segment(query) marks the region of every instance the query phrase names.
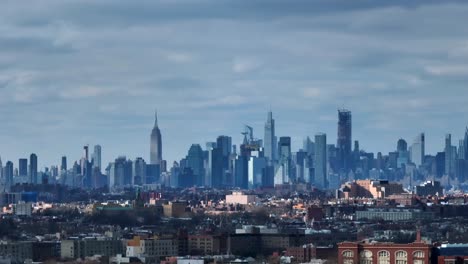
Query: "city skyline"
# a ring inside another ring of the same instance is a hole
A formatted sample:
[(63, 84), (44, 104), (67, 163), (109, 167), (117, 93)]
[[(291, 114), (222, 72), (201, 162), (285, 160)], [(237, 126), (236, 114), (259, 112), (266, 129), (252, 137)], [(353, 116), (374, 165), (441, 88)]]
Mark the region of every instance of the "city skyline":
[[(158, 118), (159, 114), (156, 112), (153, 116), (153, 128), (146, 131), (150, 136), (150, 144), (147, 144), (147, 148), (146, 153), (150, 154), (144, 155), (145, 151), (138, 155), (133, 156), (123, 153), (108, 153), (106, 156), (101, 153), (103, 147), (105, 153), (107, 149), (98, 143), (78, 145), (78, 152), (84, 148), (85, 152), (76, 156), (72, 156), (65, 154), (58, 154), (56, 162), (45, 164), (41, 164), (41, 160), (39, 155), (40, 151), (32, 151), (27, 155), (12, 159), (7, 155), (0, 154), (0, 160), (4, 163), (8, 161), (12, 161), (15, 168), (19, 168), (19, 160), (25, 159), (29, 161), (29, 155), (36, 154), (37, 164), (37, 170), (41, 170), (46, 167), (55, 166), (61, 166), (63, 156), (67, 158), (67, 166), (71, 167), (75, 161), (79, 164), (86, 155), (90, 146), (94, 147), (94, 153), (88, 155), (88, 160), (97, 159), (97, 163), (104, 168), (98, 167), (102, 170), (110, 163), (119, 157), (124, 156), (131, 159), (143, 158), (149, 164), (160, 164), (158, 163), (152, 163), (150, 155), (153, 143), (153, 134), (156, 133), (155, 136), (159, 144), (156, 143), (159, 152), (164, 152), (164, 138), (160, 135), (164, 133), (164, 128), (160, 131)], [(277, 125), (274, 111), (269, 110), (264, 121), (263, 127), (252, 127), (255, 140), (260, 139), (265, 144), (266, 129), (270, 130), (271, 126), (267, 126), (271, 117), (276, 141), (273, 147), (278, 148), (279, 137), (289, 137), (291, 141), (291, 151), (295, 152), (303, 149), (304, 140), (308, 137), (314, 142), (314, 137), (324, 134), (326, 136), (327, 144), (332, 144), (339, 149), (337, 142), (338, 138), (337, 131), (340, 131), (340, 118), (343, 112), (353, 115), (351, 109), (338, 108), (337, 111), (335, 126), (335, 131), (325, 132), (320, 130), (313, 132), (309, 135), (305, 135), (299, 138), (295, 138), (289, 135), (277, 134)], [(351, 137), (352, 145), (357, 139), (360, 149), (368, 152), (372, 152), (375, 156), (379, 151), (384, 155), (398, 150), (399, 141), (403, 139), (408, 143), (408, 152), (414, 144), (419, 144), (419, 137), (422, 136), (423, 146), (426, 150), (428, 145), (426, 132), (422, 132), (408, 137), (397, 137), (393, 143), (393, 147), (387, 150), (370, 151), (366, 146), (366, 141), (359, 138)], [(170, 164), (173, 162), (178, 162), (186, 156), (193, 144), (201, 145), (203, 150), (210, 150), (205, 145), (212, 142), (216, 142), (216, 138), (226, 136), (232, 138), (232, 144), (237, 146), (238, 151), (244, 137), (243, 133), (233, 134), (226, 133), (220, 134), (202, 142), (193, 142), (177, 157), (172, 160), (162, 157), (161, 161), (163, 160)], [(458, 133), (445, 133), (438, 144), (442, 146), (433, 152), (424, 150), (422, 152), (426, 155), (433, 155), (446, 150), (447, 136), (452, 138), (451, 144), (458, 147), (458, 140), (466, 140), (468, 126), (464, 126), (460, 137), (454, 139), (453, 135)], [(351, 129), (354, 136), (355, 128), (354, 124)], [(108, 156), (108, 160), (101, 157)], [(240, 132), (243, 125), (240, 125)], [(265, 147), (263, 144), (263, 149), (265, 152)], [(99, 154), (95, 157), (97, 151)]]
[(86, 1), (69, 4), (54, 1), (25, 7), (12, 1), (4, 4), (0, 14), (2, 36), (0, 40), (0, 105), (2, 128), (0, 132), (0, 154), (4, 163), (9, 159), (16, 165), (19, 158), (25, 158), (36, 152), (40, 168), (60, 163), (61, 155), (67, 156), (69, 164), (80, 158), (82, 145), (102, 145), (102, 166), (122, 154), (132, 158), (141, 156), (148, 161), (148, 132), (151, 128), (154, 108), (159, 108), (161, 129), (164, 136), (164, 158), (171, 162), (185, 156), (192, 143), (204, 144), (220, 135), (231, 135), (236, 145), (242, 141), (242, 126), (247, 123), (254, 128), (256, 137), (262, 137), (266, 114), (270, 106), (274, 113), (277, 136), (292, 136), (292, 150), (297, 150), (306, 136), (313, 137), (316, 132), (326, 132), (328, 142), (336, 142), (336, 109), (344, 107), (353, 111), (353, 139), (359, 139), (362, 148), (373, 152), (394, 150), (397, 139), (405, 138), (410, 145), (416, 135), (424, 131), (427, 154), (443, 150), (445, 134), (451, 133), (454, 146), (463, 136), (468, 110), (463, 107), (468, 92), (465, 86), (468, 74), (466, 30), (468, 3), (459, 1), (433, 2), (423, 1), (380, 3), (360, 1), (354, 5), (335, 5), (323, 1), (287, 3), (272, 1), (267, 11), (260, 2), (228, 4), (143, 1), (141, 6), (107, 2), (95, 3)]

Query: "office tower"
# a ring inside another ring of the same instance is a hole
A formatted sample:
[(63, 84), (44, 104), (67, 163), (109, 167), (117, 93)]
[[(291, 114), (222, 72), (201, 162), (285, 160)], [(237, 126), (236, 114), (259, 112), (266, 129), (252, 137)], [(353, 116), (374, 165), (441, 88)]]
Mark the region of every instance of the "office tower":
[(276, 145), (275, 142), (275, 121), (272, 116), (272, 112), (270, 110), (268, 113), (267, 121), (265, 124), (264, 133), (265, 131), (264, 140), (264, 155), (267, 159), (271, 160), (275, 160)]
[(29, 183), (36, 184), (38, 183), (38, 162), (37, 155), (33, 153), (30, 156), (29, 175)]
[(204, 185), (204, 176), (205, 172), (204, 167), (204, 156), (203, 151), (200, 145), (198, 144), (192, 144), (188, 152), (187, 157), (186, 156), (187, 167), (191, 168), (193, 175), (194, 179), (193, 181), (195, 185), (202, 186)]
[(248, 162), (249, 156), (241, 155), (240, 155), (236, 157), (234, 164), (235, 168), (234, 171), (234, 175), (235, 187), (246, 189), (248, 188)]
[(101, 146), (99, 145), (95, 145), (94, 148), (92, 164), (93, 162), (93, 168), (98, 168), (100, 172), (101, 170)]
[(87, 163), (89, 162), (89, 147), (90, 146), (87, 145), (83, 146), (83, 155), (80, 161), (81, 173), (82, 176), (85, 176), (87, 167)]
[(413, 144), (411, 146), (410, 152), (411, 160), (417, 167), (421, 166), (423, 164), (425, 153), (425, 138), (424, 133), (420, 133), (415, 139)]
[(464, 138), (464, 158), (468, 160), (468, 127), (466, 127)]
[(315, 185), (319, 188), (323, 189), (327, 187), (327, 147), (326, 134), (320, 133), (315, 135), (315, 157), (314, 161), (315, 165)]
[(252, 151), (250, 158), (249, 156), (248, 165), (248, 187), (249, 189), (253, 189), (259, 187), (261, 187), (262, 183), (262, 179), (264, 178), (265, 169), (267, 166), (267, 159), (264, 157), (262, 157), (260, 151)]
[(338, 119), (337, 142), (337, 149), (338, 151), (337, 155), (338, 165), (338, 169), (346, 173), (350, 170), (352, 166), (351, 162), (352, 128), (352, 120), (351, 111), (344, 109), (340, 109), (338, 112)]
[(217, 138), (216, 147), (218, 150), (217, 154), (220, 155), (217, 159), (218, 165), (216, 165), (220, 167), (220, 184), (223, 186), (232, 186), (232, 180), (231, 173), (229, 170), (229, 163), (232, 147), (232, 141), (231, 137), (227, 136), (220, 136)]
[(308, 173), (305, 172), (306, 168), (305, 166), (306, 164), (306, 160), (308, 156), (306, 151), (301, 150), (297, 152), (294, 154), (295, 173), (296, 171), (295, 178), (298, 182), (308, 182), (308, 179), (306, 181), (306, 174), (308, 178), (308, 174)]
[(7, 161), (5, 165), (5, 173), (4, 177), (5, 181), (5, 187), (7, 191), (10, 191), (11, 187), (13, 184), (13, 176), (14, 172), (13, 162), (9, 161)]
[(310, 138), (308, 135), (304, 140), (303, 143), (303, 150), (308, 153), (307, 154), (308, 156), (312, 156), (314, 153), (314, 143)]
[(409, 153), (407, 150), (407, 142), (403, 139), (399, 139), (397, 143), (397, 151), (398, 155), (397, 162), (397, 168), (401, 168), (404, 166), (406, 166), (409, 160)]
[(291, 137), (280, 137), (278, 144), (278, 152), (279, 160), (289, 159), (291, 156)]
[(62, 156), (61, 161), (61, 171), (66, 171), (67, 169), (67, 158), (66, 156)]
[(155, 114), (155, 121), (154, 126), (151, 133), (150, 140), (150, 164), (156, 164), (160, 165), (162, 160), (162, 143), (161, 134), (160, 130), (158, 126), (157, 111)]
[(139, 157), (137, 157), (133, 163), (133, 185), (139, 185), (146, 184), (146, 177), (147, 173), (146, 168), (146, 163), (143, 158)]
[(182, 171), (179, 164), (175, 160), (170, 170), (169, 179), (169, 183), (168, 185), (172, 188), (178, 188), (179, 186), (179, 178), (181, 174), (181, 170)]
[(28, 168), (27, 170), (28, 164), (28, 160), (26, 158), (23, 158), (19, 159), (18, 171), (18, 175), (21, 176), (27, 176), (28, 174)]
[(109, 187), (119, 187), (128, 186), (132, 184), (132, 175), (133, 163), (131, 160), (127, 160), (125, 156), (121, 156), (114, 160), (114, 168), (113, 181), (114, 185)]
[(279, 165), (278, 170), (281, 170), (282, 178), (283, 183), (288, 183), (295, 180), (295, 178), (293, 174), (292, 176), (291, 159), (291, 138), (289, 137), (280, 137), (279, 141), (278, 142), (278, 157)]
[(465, 152), (465, 143), (464, 139), (460, 139), (462, 140), (459, 140), (458, 157), (458, 159), (466, 160), (464, 159), (466, 159)]
[(452, 151), (451, 138), (451, 134), (446, 134), (445, 139), (445, 150), (444, 148), (445, 154), (445, 174), (449, 176), (452, 176), (453, 171), (452, 164)]
[(403, 139), (399, 139), (397, 143), (397, 150), (398, 152), (407, 151), (407, 142)]

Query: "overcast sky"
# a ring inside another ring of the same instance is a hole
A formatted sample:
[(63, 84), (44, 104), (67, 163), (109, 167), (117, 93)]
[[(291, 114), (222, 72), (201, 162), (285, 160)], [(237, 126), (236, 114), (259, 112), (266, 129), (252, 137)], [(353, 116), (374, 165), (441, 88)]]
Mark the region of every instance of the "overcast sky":
[(244, 123), (253, 126), (255, 137), (263, 138), (263, 128), (269, 108), (273, 110), (278, 136), (288, 135), (293, 137), (293, 150), (300, 148), (303, 137), (320, 132), (328, 133), (328, 142), (336, 143), (337, 108), (345, 107), (353, 112), (353, 140), (358, 139), (362, 148), (369, 151), (386, 153), (395, 149), (397, 140), (403, 136), (410, 144), (419, 132), (426, 132), (426, 150), (430, 153), (443, 150), (444, 133), (450, 132), (456, 145), (468, 122), (468, 3), (461, 1), (251, 1), (94, 1), (2, 1), (0, 12), (0, 153), (3, 163), (11, 159), (17, 167), (19, 157), (28, 157), (32, 151), (38, 154), (40, 168), (60, 163), (60, 156), (66, 155), (70, 163), (81, 157), (83, 144), (102, 144), (104, 164), (122, 154), (133, 159), (140, 156), (149, 161), (149, 137), (154, 121), (154, 109), (158, 109), (163, 141), (163, 156), (170, 163), (185, 156), (191, 144), (214, 141), (218, 135), (233, 135), (233, 143), (239, 144)]

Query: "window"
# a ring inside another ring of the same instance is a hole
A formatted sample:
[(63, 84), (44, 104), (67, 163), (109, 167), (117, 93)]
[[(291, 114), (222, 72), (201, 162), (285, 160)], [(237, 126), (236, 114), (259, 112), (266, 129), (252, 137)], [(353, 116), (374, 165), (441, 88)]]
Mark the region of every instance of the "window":
[(353, 251), (349, 250), (344, 251), (342, 252), (342, 256), (346, 258), (350, 258), (354, 257), (354, 255)]
[(378, 252), (378, 264), (390, 264), (390, 252), (388, 251), (382, 251)]
[(424, 258), (425, 256), (424, 257), (424, 252), (422, 251), (417, 251), (413, 253), (413, 257), (416, 258)]
[(406, 264), (408, 263), (407, 256), (407, 252), (405, 251), (397, 251), (395, 254), (396, 258), (396, 262), (394, 263), (399, 264)]
[(365, 250), (360, 253), (360, 264), (370, 264), (374, 263), (372, 261), (372, 252), (368, 250)]
[(354, 264), (353, 260), (351, 259), (344, 259), (343, 262), (343, 264)]

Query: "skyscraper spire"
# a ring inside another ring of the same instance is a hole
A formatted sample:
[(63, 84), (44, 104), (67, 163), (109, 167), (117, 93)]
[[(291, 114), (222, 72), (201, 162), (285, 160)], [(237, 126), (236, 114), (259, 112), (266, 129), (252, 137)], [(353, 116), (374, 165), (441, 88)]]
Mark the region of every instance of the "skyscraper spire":
[(157, 108), (155, 111), (155, 123), (154, 127), (158, 127), (158, 123), (157, 112)]
[(155, 123), (151, 133), (150, 140), (150, 163), (153, 164), (161, 164), (162, 158), (162, 142), (161, 133), (159, 127), (158, 128), (157, 109), (155, 112)]

